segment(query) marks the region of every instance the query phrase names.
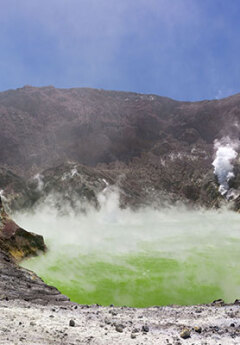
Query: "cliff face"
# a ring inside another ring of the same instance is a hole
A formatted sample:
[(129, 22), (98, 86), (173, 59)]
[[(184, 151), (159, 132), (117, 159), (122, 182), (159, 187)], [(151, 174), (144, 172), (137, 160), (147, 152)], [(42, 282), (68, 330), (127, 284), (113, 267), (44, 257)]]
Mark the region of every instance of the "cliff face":
[[(56, 89), (52, 87), (37, 88), (29, 86), (0, 93), (0, 143), (1, 147), (0, 156), (0, 188), (4, 189), (5, 195), (12, 196), (12, 203), (16, 208), (29, 207), (40, 198), (40, 191), (29, 178), (40, 171), (46, 186), (42, 189), (46, 192), (61, 188), (55, 179), (68, 189), (67, 182), (61, 177), (70, 175), (75, 166), (79, 166), (79, 173), (67, 180), (74, 188), (78, 185), (79, 194), (89, 196), (97, 193), (100, 188), (88, 183), (90, 176), (104, 179), (111, 184), (118, 183), (124, 192), (123, 203), (135, 204), (165, 193), (173, 199), (181, 199), (199, 203), (209, 207), (218, 205), (220, 199), (217, 182), (213, 174), (213, 141), (227, 135), (237, 140), (240, 135), (240, 94), (220, 100), (196, 102), (180, 102), (158, 96), (80, 88), (76, 89)], [(81, 173), (84, 178), (78, 178)]]
[(40, 252), (44, 252), (46, 249), (43, 238), (42, 236), (32, 233), (28, 232), (17, 225), (6, 212), (3, 205), (0, 196), (0, 249), (16, 261), (20, 261), (24, 258), (31, 256), (36, 256)]
[(55, 287), (48, 286), (38, 277), (32, 272), (19, 267), (17, 263), (22, 259), (30, 256), (34, 256), (46, 250), (45, 244), (42, 236), (26, 231), (17, 225), (6, 212), (0, 198), (0, 279), (0, 301), (17, 300), (22, 299), (20, 300), (30, 301), (42, 304), (63, 302), (68, 300), (68, 298), (60, 293)]

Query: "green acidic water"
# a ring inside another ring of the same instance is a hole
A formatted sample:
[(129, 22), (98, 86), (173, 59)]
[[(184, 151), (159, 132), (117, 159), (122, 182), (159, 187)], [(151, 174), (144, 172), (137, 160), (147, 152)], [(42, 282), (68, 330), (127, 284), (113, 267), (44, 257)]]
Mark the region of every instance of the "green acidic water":
[(46, 283), (56, 286), (60, 291), (70, 297), (73, 301), (85, 304), (91, 304), (98, 303), (104, 305), (114, 304), (141, 307), (156, 305), (179, 304), (192, 304), (207, 303), (222, 297), (230, 301), (240, 296), (238, 293), (229, 294), (228, 289), (239, 290), (240, 282), (240, 255), (235, 255), (238, 262), (234, 265), (228, 265), (224, 260), (232, 259), (232, 251), (225, 252), (223, 259), (220, 252), (203, 256), (192, 255), (186, 260), (180, 260), (150, 256), (145, 253), (137, 256), (133, 255), (112, 258), (112, 262), (100, 261), (98, 257), (78, 256), (73, 259), (64, 257), (61, 253), (54, 258), (49, 258), (50, 254), (40, 258), (34, 258), (25, 262), (24, 267), (33, 270), (43, 278)]
[(48, 253), (39, 257), (24, 261), (23, 266), (36, 272), (47, 283), (55, 286), (72, 300), (82, 304), (125, 305), (137, 307), (144, 307), (154, 305), (210, 303), (215, 299), (222, 298), (229, 302), (240, 297), (240, 215), (229, 211), (190, 211), (183, 208), (158, 211), (147, 209), (134, 213), (128, 210), (110, 209), (105, 208), (100, 211), (91, 211), (86, 215), (77, 216), (71, 215), (61, 217), (44, 209), (31, 215), (15, 215), (16, 221), (26, 228), (44, 235), (49, 248)]

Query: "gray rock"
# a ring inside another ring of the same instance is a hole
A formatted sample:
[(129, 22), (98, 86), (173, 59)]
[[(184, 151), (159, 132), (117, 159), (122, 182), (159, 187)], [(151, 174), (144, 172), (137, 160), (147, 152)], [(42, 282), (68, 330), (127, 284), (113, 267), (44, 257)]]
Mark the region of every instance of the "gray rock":
[(142, 327), (142, 331), (145, 332), (149, 332), (149, 327), (147, 325), (143, 325)]
[(69, 322), (69, 326), (74, 327), (75, 327), (75, 321), (71, 319)]
[(120, 324), (118, 325), (116, 325), (115, 328), (116, 331), (122, 333), (124, 329), (124, 326)]

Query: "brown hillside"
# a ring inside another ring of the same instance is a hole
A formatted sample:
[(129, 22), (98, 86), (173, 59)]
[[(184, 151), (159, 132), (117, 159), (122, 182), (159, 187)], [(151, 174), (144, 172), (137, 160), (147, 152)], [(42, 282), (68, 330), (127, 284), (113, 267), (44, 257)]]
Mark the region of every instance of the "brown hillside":
[(69, 160), (92, 166), (102, 162), (106, 163), (113, 162), (117, 160), (127, 162), (140, 154), (151, 150), (156, 154), (160, 156), (171, 152), (187, 150), (197, 144), (212, 144), (215, 138), (228, 134), (239, 135), (240, 103), (240, 94), (221, 100), (205, 101), (192, 103), (174, 101), (174, 100), (153, 95), (145, 95), (132, 93), (80, 88), (70, 89), (57, 89), (53, 87), (46, 87), (38, 88), (26, 86), (22, 88), (0, 93), (0, 117), (1, 121), (0, 134), (0, 164), (14, 169), (23, 173), (27, 173), (50, 167)]

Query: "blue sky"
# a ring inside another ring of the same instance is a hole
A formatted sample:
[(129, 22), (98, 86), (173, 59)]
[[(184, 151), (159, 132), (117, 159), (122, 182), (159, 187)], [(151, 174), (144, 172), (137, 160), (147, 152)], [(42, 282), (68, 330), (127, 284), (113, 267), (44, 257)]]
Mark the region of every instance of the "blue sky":
[(77, 87), (90, 87), (158, 94), (180, 100), (195, 100), (219, 98), (240, 92), (240, 0), (234, 0), (66, 0), (0, 0), (0, 90), (12, 89), (26, 85), (40, 86), (51, 85), (62, 88)]

